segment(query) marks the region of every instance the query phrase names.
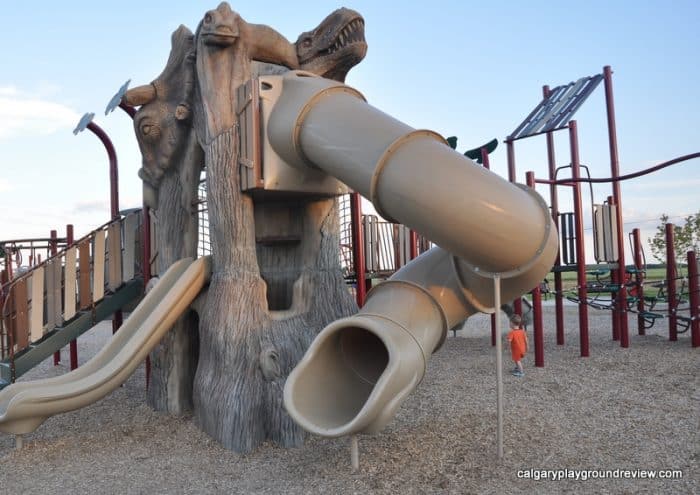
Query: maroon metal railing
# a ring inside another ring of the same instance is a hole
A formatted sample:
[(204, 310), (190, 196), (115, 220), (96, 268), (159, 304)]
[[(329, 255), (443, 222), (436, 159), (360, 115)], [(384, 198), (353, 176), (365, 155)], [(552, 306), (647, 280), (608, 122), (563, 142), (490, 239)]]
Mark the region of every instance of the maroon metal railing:
[[(44, 333), (51, 330), (50, 326), (62, 324), (65, 314), (71, 316), (99, 301), (109, 289), (141, 274), (142, 263), (137, 255), (137, 248), (142, 242), (139, 235), (140, 209), (129, 215), (106, 223), (76, 241), (65, 246), (38, 264), (12, 279), (6, 279), (0, 288), (0, 352), (2, 359), (9, 358), (12, 363), (15, 354), (36, 340), (38, 332)], [(120, 272), (106, 278), (102, 276), (95, 278), (95, 268), (104, 272), (109, 263), (114, 263), (112, 269), (126, 261), (134, 261), (134, 266), (124, 266)], [(95, 240), (102, 231), (107, 239), (104, 253), (97, 254)], [(34, 300), (32, 283), (42, 284), (44, 288), (41, 292), (42, 302)], [(66, 264), (66, 255), (71, 249), (76, 263), (73, 267)], [(105, 281), (101, 291), (89, 286), (101, 277)], [(77, 346), (71, 353), (71, 368), (77, 367)], [(65, 294), (67, 284), (77, 290), (72, 298)], [(58, 273), (58, 279), (52, 278), (51, 283), (44, 284), (44, 275), (47, 281)], [(41, 280), (32, 280), (36, 274), (41, 274)], [(133, 233), (126, 233), (127, 226), (134, 229)], [(76, 279), (66, 279), (68, 273)], [(69, 228), (69, 240), (73, 236)], [(88, 266), (89, 274), (83, 273)], [(114, 236), (110, 243), (108, 236)], [(133, 242), (127, 243), (127, 238)], [(37, 315), (30, 314), (39, 311)]]

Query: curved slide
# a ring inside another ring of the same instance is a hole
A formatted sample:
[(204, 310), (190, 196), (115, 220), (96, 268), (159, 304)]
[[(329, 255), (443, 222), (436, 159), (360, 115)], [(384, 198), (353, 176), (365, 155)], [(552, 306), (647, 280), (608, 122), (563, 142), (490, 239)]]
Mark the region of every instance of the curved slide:
[(448, 330), (476, 312), (495, 312), (494, 280), (502, 278), (500, 296), (504, 300), (514, 299), (539, 284), (551, 267), (558, 249), (557, 234), (546, 203), (535, 191), (523, 185), (512, 184), (451, 149), (439, 134), (425, 130), (416, 130), (367, 104), (359, 92), (342, 84), (297, 71), (266, 81), (268, 86), (283, 85), (265, 128), (272, 148), (287, 164), (300, 170), (319, 169), (335, 177), (370, 200), (383, 217), (408, 225), (440, 246), (421, 255), (371, 291), (363, 308), (356, 315), (335, 321), (322, 330), (288, 378), (284, 390), (284, 406), (295, 421), (310, 432), (329, 437), (380, 431), (423, 377), (430, 355), (440, 347)]
[(17, 435), (27, 434), (35, 430), (50, 416), (84, 407), (102, 398), (124, 382), (157, 344), (178, 318), (189, 306), (209, 280), (211, 272), (211, 258), (203, 257), (194, 261), (190, 258), (180, 260), (172, 265), (132, 313), (119, 330), (99, 353), (82, 366), (69, 373), (56, 377), (12, 384), (0, 392), (0, 431)]

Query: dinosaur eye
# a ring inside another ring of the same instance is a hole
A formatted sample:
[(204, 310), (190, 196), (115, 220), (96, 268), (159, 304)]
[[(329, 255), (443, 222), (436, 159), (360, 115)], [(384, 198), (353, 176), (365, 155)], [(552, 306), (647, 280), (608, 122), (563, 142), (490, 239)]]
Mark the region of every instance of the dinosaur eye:
[(139, 129), (140, 134), (142, 138), (148, 141), (157, 141), (160, 136), (160, 130), (158, 125), (154, 122), (149, 119), (144, 119), (145, 121), (140, 124)]
[(212, 17), (210, 13), (207, 13), (204, 18), (204, 22), (208, 24), (212, 22)]
[(311, 38), (305, 38), (302, 42), (302, 46), (306, 48), (310, 47), (312, 43), (312, 42)]

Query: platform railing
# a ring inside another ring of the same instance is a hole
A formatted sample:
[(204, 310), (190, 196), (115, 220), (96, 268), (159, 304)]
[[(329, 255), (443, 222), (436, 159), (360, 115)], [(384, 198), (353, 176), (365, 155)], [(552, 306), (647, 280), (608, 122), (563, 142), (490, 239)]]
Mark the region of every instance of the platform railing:
[[(363, 230), (365, 246), (365, 263), (367, 272), (381, 277), (392, 274), (411, 260), (411, 246), (412, 238), (410, 229), (404, 225), (385, 221), (374, 215), (363, 215)], [(416, 243), (414, 250), (418, 254), (428, 250), (434, 245), (422, 236), (417, 236)]]
[(90, 311), (106, 296), (118, 290), (120, 286), (141, 274), (141, 210), (135, 210), (116, 220), (110, 221), (21, 274), (1, 286), (0, 293), (0, 348), (3, 360), (9, 357), (12, 363), (15, 356), (40, 341), (49, 333), (73, 319), (81, 312)]

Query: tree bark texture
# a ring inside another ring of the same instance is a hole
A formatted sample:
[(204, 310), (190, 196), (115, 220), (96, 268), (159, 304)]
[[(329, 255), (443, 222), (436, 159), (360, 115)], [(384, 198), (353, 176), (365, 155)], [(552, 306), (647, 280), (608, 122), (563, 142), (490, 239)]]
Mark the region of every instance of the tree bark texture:
[[(156, 237), (157, 255), (156, 259), (157, 273), (162, 274), (177, 260), (187, 257), (197, 258), (198, 226), (198, 215), (197, 192), (203, 160), (193, 132), (180, 166), (165, 175), (160, 183), (156, 213)], [(192, 390), (199, 352), (198, 317), (194, 311), (188, 311), (175, 324), (151, 353), (151, 374), (147, 397), (149, 405), (159, 411), (164, 411), (174, 414), (181, 414), (192, 411)]]
[[(301, 358), (317, 333), (334, 319), (353, 314), (357, 308), (345, 285), (339, 265), (338, 217), (335, 199), (312, 201), (302, 205), (302, 241), (297, 249), (281, 248), (275, 253), (274, 249), (258, 248), (260, 256), (256, 255), (253, 202), (236, 187), (220, 195), (213, 193), (220, 186), (217, 175), (235, 154), (235, 131), (218, 136), (207, 150), (211, 236), (214, 243), (214, 272), (200, 323), (200, 354), (194, 390), (195, 418), (200, 427), (226, 447), (239, 452), (249, 452), (268, 438), (282, 446), (298, 446), (303, 442), (304, 433), (283, 410), (282, 393), (285, 379)], [(268, 277), (280, 284), (297, 282), (292, 311), (268, 311), (267, 287), (258, 267), (258, 258)], [(230, 234), (215, 227), (219, 214), (227, 217), (222, 223), (232, 230)], [(223, 201), (232, 205), (225, 212), (214, 206)], [(238, 174), (229, 174), (227, 178), (237, 182)], [(224, 245), (217, 241), (220, 237), (228, 240)]]
[[(196, 257), (198, 236), (197, 191), (204, 158), (193, 128), (191, 110), (195, 83), (194, 66), (194, 36), (187, 27), (181, 26), (171, 36), (171, 51), (164, 70), (152, 83), (131, 89), (124, 95), (127, 103), (141, 106), (134, 118), (136, 135), (143, 158), (143, 166), (138, 174), (144, 180), (144, 200), (152, 207), (155, 218), (155, 236), (156, 272), (161, 275), (177, 260), (187, 257)], [(188, 311), (173, 327), (151, 354), (151, 381), (148, 390), (148, 403), (156, 410), (179, 414), (192, 409), (192, 385), (198, 357), (197, 316)]]
[[(290, 213), (284, 207), (255, 204), (251, 196), (241, 192), (238, 165), (238, 127), (235, 121), (236, 88), (250, 77), (250, 65), (244, 41), (239, 39), (231, 47), (209, 46), (197, 39), (197, 91), (194, 124), (205, 154), (210, 231), (213, 249), (213, 272), (207, 298), (200, 316), (200, 351), (193, 396), (196, 422), (202, 429), (229, 449), (247, 453), (268, 439), (284, 446), (297, 446), (303, 442), (304, 433), (285, 412), (281, 402), (285, 378), (301, 358), (314, 336), (331, 320), (354, 313), (356, 307), (344, 283), (339, 264), (338, 217), (334, 199), (308, 200), (289, 204)], [(287, 242), (256, 243), (256, 232), (274, 233), (277, 226), (281, 232), (291, 229), (299, 234), (298, 239)], [(273, 307), (290, 305), (288, 309), (270, 310), (268, 306), (268, 287), (265, 278), (273, 285), (271, 292), (282, 298), (282, 303), (271, 300)]]

